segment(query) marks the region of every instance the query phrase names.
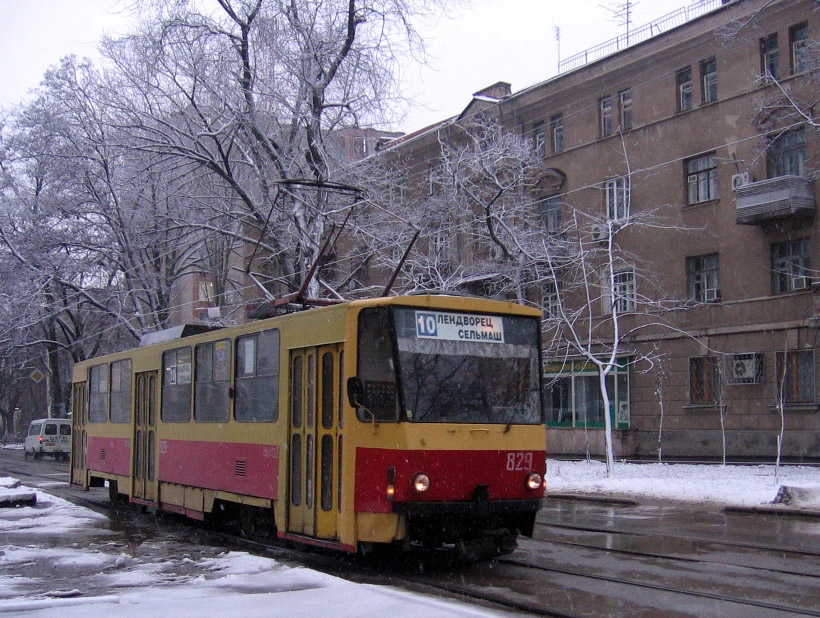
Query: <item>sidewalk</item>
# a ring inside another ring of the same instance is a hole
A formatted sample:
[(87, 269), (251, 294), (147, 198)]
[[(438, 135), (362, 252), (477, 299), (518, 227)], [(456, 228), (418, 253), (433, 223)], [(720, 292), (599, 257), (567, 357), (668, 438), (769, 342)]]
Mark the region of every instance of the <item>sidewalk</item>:
[(747, 465), (630, 463), (616, 462), (612, 476), (607, 478), (604, 462), (594, 461), (579, 461), (547, 460), (547, 497), (570, 496), (604, 501), (651, 502), (675, 503), (684, 508), (709, 506), (729, 510), (813, 516), (820, 517), (820, 466), (781, 466), (776, 476), (774, 465)]

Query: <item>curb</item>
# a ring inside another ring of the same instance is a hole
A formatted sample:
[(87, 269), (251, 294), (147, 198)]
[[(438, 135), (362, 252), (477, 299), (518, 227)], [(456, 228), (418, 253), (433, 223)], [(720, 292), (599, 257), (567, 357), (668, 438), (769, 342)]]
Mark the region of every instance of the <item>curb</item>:
[(549, 500), (572, 500), (620, 505), (625, 506), (638, 506), (640, 503), (636, 500), (605, 495), (597, 494), (584, 494), (562, 493), (556, 493), (554, 494), (547, 494), (542, 500), (542, 502)]

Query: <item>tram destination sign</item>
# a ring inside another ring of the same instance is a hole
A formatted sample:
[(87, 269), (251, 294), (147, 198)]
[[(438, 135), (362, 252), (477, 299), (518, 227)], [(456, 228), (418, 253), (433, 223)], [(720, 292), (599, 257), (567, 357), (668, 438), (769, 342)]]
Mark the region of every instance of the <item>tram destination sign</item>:
[(457, 313), (416, 311), (415, 316), (416, 332), (417, 338), (492, 343), (504, 343), (503, 319), (497, 316)]

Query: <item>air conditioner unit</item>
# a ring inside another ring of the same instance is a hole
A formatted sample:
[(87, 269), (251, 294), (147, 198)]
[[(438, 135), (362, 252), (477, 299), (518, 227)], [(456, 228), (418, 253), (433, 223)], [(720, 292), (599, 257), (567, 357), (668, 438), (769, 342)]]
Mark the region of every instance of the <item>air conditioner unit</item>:
[(792, 278), (792, 289), (797, 290), (801, 290), (809, 288), (809, 278), (804, 276), (796, 276)]
[(714, 288), (706, 288), (704, 291), (704, 302), (713, 302), (718, 301), (720, 297), (720, 293), (718, 289)]
[(742, 172), (744, 173), (734, 174), (731, 178), (731, 186), (733, 191), (735, 191), (741, 186), (749, 184), (753, 182), (753, 178), (749, 172)]
[(762, 376), (762, 354), (756, 353), (745, 353), (741, 354), (735, 354), (730, 356), (728, 370), (729, 376), (729, 383), (734, 384), (757, 384), (761, 382)]
[(591, 229), (591, 237), (594, 242), (602, 242), (606, 240), (608, 236), (608, 230), (606, 225), (600, 224), (594, 224)]

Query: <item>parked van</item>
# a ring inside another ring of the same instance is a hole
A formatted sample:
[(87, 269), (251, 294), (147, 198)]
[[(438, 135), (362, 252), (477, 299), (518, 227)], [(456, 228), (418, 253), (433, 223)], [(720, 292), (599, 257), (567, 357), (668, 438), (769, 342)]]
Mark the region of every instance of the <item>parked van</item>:
[(39, 419), (31, 422), (24, 444), (24, 453), (25, 459), (32, 455), (35, 459), (41, 459), (45, 453), (54, 456), (55, 460), (69, 460), (71, 448), (71, 419)]

